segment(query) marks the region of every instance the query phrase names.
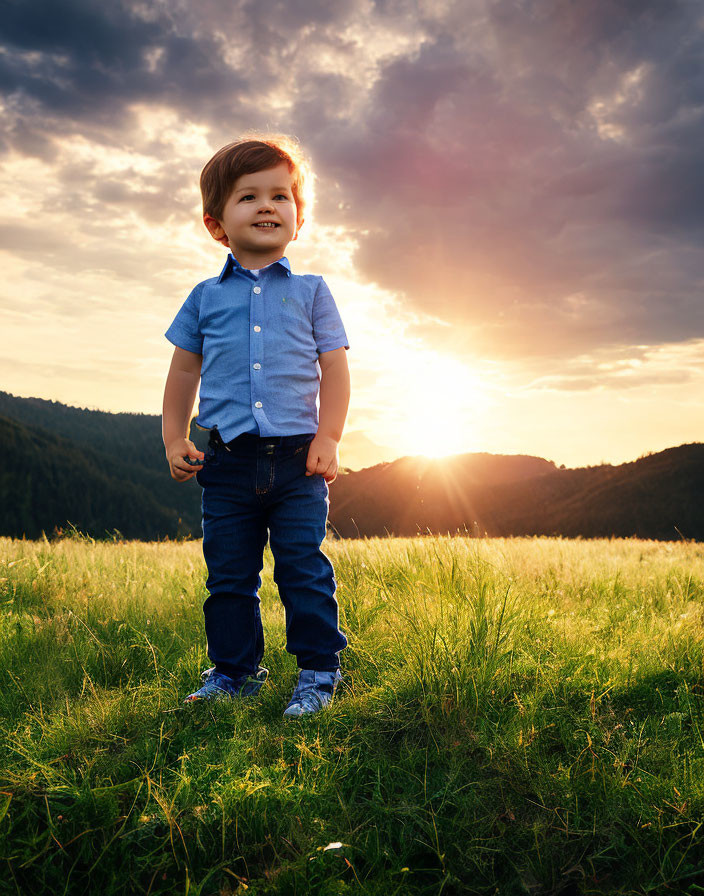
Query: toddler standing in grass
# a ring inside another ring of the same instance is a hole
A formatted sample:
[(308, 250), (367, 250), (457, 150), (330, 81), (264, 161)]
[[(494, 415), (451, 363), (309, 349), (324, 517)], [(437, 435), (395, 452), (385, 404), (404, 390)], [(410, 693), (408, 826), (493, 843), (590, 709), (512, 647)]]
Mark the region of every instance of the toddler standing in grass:
[[(204, 223), (213, 238), (230, 251), (220, 274), (195, 286), (165, 334), (175, 347), (163, 399), (163, 439), (172, 477), (181, 483), (195, 476), (202, 490), (203, 550), (208, 572), (204, 611), (208, 653), (214, 666), (202, 674), (203, 685), (186, 698), (186, 703), (218, 697), (243, 697), (257, 693), (269, 674), (260, 664), (265, 650), (259, 596), (264, 547), (269, 540), (274, 559), (274, 578), (285, 609), (287, 650), (296, 656), (300, 673), (284, 717), (307, 716), (329, 705), (340, 677), (339, 653), (348, 643), (339, 628), (333, 566), (320, 548), (325, 535), (329, 486), (338, 471), (338, 449), (349, 404), (348, 340), (332, 295), (321, 276), (294, 274), (284, 253), (304, 222), (304, 164), (296, 144), (284, 138), (242, 139), (219, 150), (204, 167), (200, 178)], [(206, 454), (199, 452), (189, 437), (191, 415), (200, 380), (200, 400), (196, 425), (211, 431)]]

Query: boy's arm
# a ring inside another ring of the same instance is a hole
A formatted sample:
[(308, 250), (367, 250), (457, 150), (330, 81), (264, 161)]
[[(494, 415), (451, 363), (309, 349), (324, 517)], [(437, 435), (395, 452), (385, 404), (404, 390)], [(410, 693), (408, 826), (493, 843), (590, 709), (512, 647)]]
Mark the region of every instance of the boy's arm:
[(319, 419), (318, 431), (309, 448), (307, 463), (307, 475), (322, 474), (328, 483), (336, 478), (339, 463), (338, 452), (338, 444), (342, 436), (350, 398), (350, 378), (345, 347), (341, 347), (318, 355), (321, 371)]
[(190, 479), (197, 472), (183, 460), (183, 456), (203, 459), (204, 456), (189, 439), (191, 417), (200, 378), (202, 355), (175, 347), (164, 391), (162, 422), (162, 436), (172, 478), (182, 482)]

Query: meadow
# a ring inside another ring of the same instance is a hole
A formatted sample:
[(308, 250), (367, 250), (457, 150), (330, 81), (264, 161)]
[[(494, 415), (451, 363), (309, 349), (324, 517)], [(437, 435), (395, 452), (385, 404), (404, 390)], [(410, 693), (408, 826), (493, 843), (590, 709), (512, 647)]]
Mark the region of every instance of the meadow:
[(0, 892), (24, 894), (384, 894), (704, 894), (704, 646), (704, 544), (625, 540), (420, 538), (328, 541), (325, 549), (336, 565), (341, 624), (350, 642), (342, 657), (345, 679), (330, 710), (310, 719), (286, 722), (281, 716), (296, 679), (296, 660), (284, 651), (284, 620), (267, 554), (261, 594), (270, 680), (252, 700), (182, 707), (208, 663), (202, 625), (205, 571), (200, 542), (94, 541), (76, 532), (53, 541), (0, 540), (0, 670)]

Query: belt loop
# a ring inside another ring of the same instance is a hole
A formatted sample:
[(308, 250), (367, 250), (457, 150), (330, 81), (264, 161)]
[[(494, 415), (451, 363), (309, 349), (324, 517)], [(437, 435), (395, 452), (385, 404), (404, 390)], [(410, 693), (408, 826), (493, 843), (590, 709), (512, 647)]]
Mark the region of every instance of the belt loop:
[(217, 425), (214, 425), (212, 429), (214, 436), (214, 441), (219, 445), (224, 448), (228, 453), (232, 453), (230, 449), (224, 441), (219, 433)]

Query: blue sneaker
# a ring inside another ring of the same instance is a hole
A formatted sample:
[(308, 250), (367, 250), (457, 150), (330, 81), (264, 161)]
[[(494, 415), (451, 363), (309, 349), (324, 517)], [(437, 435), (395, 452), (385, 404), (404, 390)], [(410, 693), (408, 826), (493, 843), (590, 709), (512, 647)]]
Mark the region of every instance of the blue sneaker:
[(309, 670), (300, 670), (298, 681), (290, 702), (283, 714), (285, 718), (298, 718), (315, 713), (329, 705), (332, 701), (335, 689), (342, 677), (339, 669), (334, 672)]
[(207, 670), (200, 675), (204, 683), (200, 689), (185, 698), (184, 703), (186, 704), (201, 700), (230, 699), (256, 695), (268, 677), (268, 670), (260, 666), (254, 675), (247, 675), (234, 679), (216, 671), (215, 666)]

